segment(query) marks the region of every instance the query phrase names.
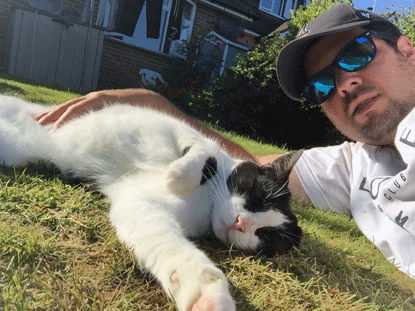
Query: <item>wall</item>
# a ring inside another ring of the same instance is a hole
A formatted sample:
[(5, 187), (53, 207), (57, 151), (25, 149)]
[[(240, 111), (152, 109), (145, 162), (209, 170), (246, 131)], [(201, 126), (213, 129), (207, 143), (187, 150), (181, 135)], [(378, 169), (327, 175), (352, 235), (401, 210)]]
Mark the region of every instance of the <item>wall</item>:
[(221, 17), (222, 13), (212, 8), (199, 3), (197, 6), (197, 10), (192, 34), (192, 38), (197, 38), (200, 36), (204, 36), (213, 30), (216, 24)]
[(143, 68), (158, 72), (165, 78), (172, 74), (171, 62), (172, 56), (165, 55), (161, 53), (155, 52), (125, 43), (119, 40), (106, 37), (103, 44), (103, 49), (99, 74), (98, 79), (98, 89), (120, 88), (132, 88), (141, 86), (141, 77), (138, 72)]
[[(5, 68), (6, 64), (5, 53), (7, 41), (8, 27), (13, 6), (19, 6), (26, 5), (27, 2), (24, 0), (0, 0), (0, 69)], [(75, 15), (81, 16), (84, 5), (85, 0), (62, 0), (62, 11), (78, 13)], [(95, 13), (99, 5), (99, 0), (95, 0)]]
[(9, 23), (12, 6), (16, 4), (23, 4), (25, 0), (0, 0), (0, 68), (4, 68), (6, 66), (5, 59), (6, 41), (8, 30), (8, 25)]

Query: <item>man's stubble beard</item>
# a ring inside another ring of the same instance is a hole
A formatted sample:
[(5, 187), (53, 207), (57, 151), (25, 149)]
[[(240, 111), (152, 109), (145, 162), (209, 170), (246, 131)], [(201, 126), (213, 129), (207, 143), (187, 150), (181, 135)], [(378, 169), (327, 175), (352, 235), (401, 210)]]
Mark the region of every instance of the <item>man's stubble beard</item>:
[(361, 140), (370, 144), (377, 145), (393, 145), (396, 132), (399, 124), (409, 113), (413, 109), (414, 103), (402, 102), (390, 99), (388, 107), (386, 110), (380, 113), (375, 111), (369, 111), (367, 114), (368, 120), (366, 124), (362, 125), (356, 125), (357, 131), (360, 135), (362, 139)]

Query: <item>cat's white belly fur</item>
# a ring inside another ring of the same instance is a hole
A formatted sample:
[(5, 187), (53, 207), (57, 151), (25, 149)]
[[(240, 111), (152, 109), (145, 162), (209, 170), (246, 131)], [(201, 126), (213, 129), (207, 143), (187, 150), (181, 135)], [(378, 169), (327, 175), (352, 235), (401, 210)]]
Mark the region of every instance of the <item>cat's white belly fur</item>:
[[(111, 187), (106, 190), (114, 205), (118, 209), (112, 208), (110, 215), (112, 222), (116, 222), (120, 215), (124, 213), (123, 206), (131, 205), (131, 202), (148, 202), (144, 207), (139, 204), (135, 205), (135, 212), (127, 211), (130, 216), (144, 214), (143, 208), (152, 208), (162, 210), (178, 223), (176, 224), (182, 228), (186, 236), (191, 237), (200, 237), (205, 235), (210, 231), (211, 215), (211, 210), (206, 208), (207, 205), (211, 206), (212, 199), (205, 187), (200, 187), (190, 192), (180, 195), (171, 193), (166, 187), (163, 181), (164, 176), (161, 171), (156, 174), (153, 172), (149, 174), (144, 173), (139, 176), (132, 176), (124, 178)], [(156, 201), (154, 198), (154, 190), (160, 193)], [(142, 186), (138, 188), (132, 185), (142, 184)]]

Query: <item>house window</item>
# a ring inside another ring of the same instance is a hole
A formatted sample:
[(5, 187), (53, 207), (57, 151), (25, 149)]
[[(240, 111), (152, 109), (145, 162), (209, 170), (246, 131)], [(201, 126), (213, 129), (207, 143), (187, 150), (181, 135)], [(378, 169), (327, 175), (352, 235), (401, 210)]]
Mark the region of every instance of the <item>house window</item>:
[(40, 9), (54, 14), (60, 14), (62, 9), (62, 0), (27, 0), (28, 4), (32, 7), (36, 9)]
[(184, 54), (184, 43), (189, 41), (191, 37), (192, 30), (195, 16), (195, 12), (196, 12), (194, 3), (190, 1), (186, 1), (183, 8), (183, 13), (181, 19), (181, 29), (180, 33), (179, 38), (171, 42), (169, 54), (175, 54), (173, 55), (184, 57), (183, 52)]
[[(144, 3), (133, 34), (131, 37), (112, 32), (106, 33), (117, 38), (121, 38), (124, 42), (154, 51), (170, 54), (177, 54), (178, 46), (177, 42), (181, 42), (183, 40), (189, 40), (191, 35), (196, 8), (196, 4), (189, 0), (183, 0), (183, 10), (181, 16), (177, 17), (177, 23), (181, 24), (180, 30), (177, 29), (172, 21), (174, 14), (177, 14), (177, 8), (172, 7), (173, 3), (177, 4), (181, 1), (163, 0), (160, 25), (159, 38), (155, 39), (147, 37), (147, 21), (149, 20), (146, 15), (146, 3)], [(108, 10), (106, 7), (106, 15), (103, 19), (103, 25), (110, 24), (107, 20)]]
[(226, 69), (237, 65), (236, 55), (241, 54), (245, 56), (250, 47), (228, 40), (217, 33), (212, 31), (205, 37), (205, 41), (201, 48), (201, 51), (205, 58), (203, 61), (212, 61), (218, 63), (211, 73), (211, 78), (213, 79), (220, 75), (224, 73)]
[(297, 4), (297, 0), (261, 0), (260, 3), (260, 10), (271, 14), (278, 17), (286, 19), (291, 19), (290, 10), (296, 9), (295, 8)]
[(157, 51), (162, 51), (163, 46), (167, 28), (167, 23), (171, 4), (171, 0), (164, 0), (161, 14), (160, 37), (157, 39), (147, 38), (146, 33), (147, 28), (147, 24), (146, 7), (147, 3), (144, 3), (142, 10), (136, 25), (134, 33), (132, 37), (124, 36), (123, 40), (128, 43), (142, 47), (150, 50)]

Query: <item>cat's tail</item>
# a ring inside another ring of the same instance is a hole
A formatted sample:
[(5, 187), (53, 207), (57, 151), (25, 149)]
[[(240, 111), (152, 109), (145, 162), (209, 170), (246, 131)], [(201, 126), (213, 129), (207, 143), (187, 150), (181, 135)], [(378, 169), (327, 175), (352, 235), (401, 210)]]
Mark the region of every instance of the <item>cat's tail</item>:
[(46, 106), (39, 105), (27, 102), (21, 99), (15, 97), (0, 95), (0, 164), (21, 166), (33, 161), (43, 160), (47, 162), (50, 158), (50, 152), (54, 145), (50, 134), (47, 129), (37, 123), (34, 119), (35, 116), (48, 109)]

